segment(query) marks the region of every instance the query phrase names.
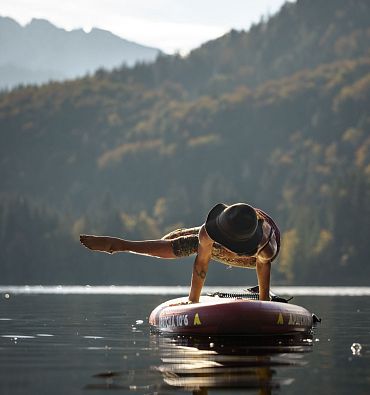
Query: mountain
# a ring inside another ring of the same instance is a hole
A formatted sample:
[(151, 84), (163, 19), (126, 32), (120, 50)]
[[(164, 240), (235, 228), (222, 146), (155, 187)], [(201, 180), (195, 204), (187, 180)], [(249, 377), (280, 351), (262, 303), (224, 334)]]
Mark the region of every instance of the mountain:
[[(267, 21), (254, 26), (247, 32), (232, 31), (217, 40), (205, 44), (185, 57), (161, 55), (153, 64), (139, 64), (131, 68), (123, 66), (111, 72), (100, 70), (94, 75), (62, 83), (55, 82), (43, 86), (19, 88), (0, 96), (0, 256), (3, 283), (85, 283), (170, 284), (187, 283), (190, 272), (189, 259), (179, 263), (148, 260), (129, 255), (109, 257), (90, 253), (78, 245), (78, 233), (87, 233), (119, 235), (130, 239), (159, 237), (175, 227), (200, 225), (212, 205), (218, 202), (246, 201), (269, 212), (281, 227), (283, 243), (279, 260), (273, 267), (273, 283), (310, 284), (366, 284), (370, 269), (365, 265), (370, 225), (370, 39), (369, 1), (365, 0), (311, 0), (300, 0), (286, 5)], [(207, 278), (208, 284), (243, 284), (255, 281), (254, 272), (244, 271), (240, 276), (215, 264)]]
[(263, 82), (291, 75), (301, 70), (309, 69), (338, 60), (357, 58), (369, 54), (369, 22), (370, 6), (368, 2), (353, 0), (330, 0), (324, 3), (319, 0), (312, 0), (311, 3), (300, 1), (285, 4), (278, 13), (265, 22), (254, 25), (248, 32), (232, 30), (221, 38), (206, 43), (194, 50), (184, 59), (177, 57), (163, 57), (153, 65), (142, 65), (132, 70), (125, 68), (115, 71), (110, 78), (125, 81), (137, 78), (141, 83), (145, 82), (148, 87), (158, 86), (168, 80), (179, 83), (193, 95), (216, 94), (227, 92), (241, 85), (254, 87)]
[(111, 69), (125, 64), (131, 66), (138, 62), (152, 62), (161, 52), (157, 49), (148, 47), (125, 40), (107, 31), (94, 28), (87, 34), (82, 29), (69, 31), (57, 27), (45, 20), (39, 19), (33, 19), (30, 23), (23, 27), (10, 18), (0, 16), (0, 87), (12, 87), (19, 84), (42, 83), (51, 80), (59, 80), (75, 78), (95, 71), (100, 68)]

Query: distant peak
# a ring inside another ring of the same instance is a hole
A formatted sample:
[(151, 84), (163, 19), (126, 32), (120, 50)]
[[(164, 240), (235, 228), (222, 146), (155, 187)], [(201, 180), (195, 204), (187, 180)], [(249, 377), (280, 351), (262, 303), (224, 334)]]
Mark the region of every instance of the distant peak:
[[(25, 28), (38, 29), (59, 29), (59, 28), (52, 24), (52, 23), (45, 19), (33, 18), (25, 27)], [(65, 30), (63, 29), (62, 29), (60, 30)]]
[(102, 36), (112, 38), (120, 39), (124, 41), (128, 41), (124, 39), (120, 37), (119, 37), (110, 31), (103, 29), (95, 27), (93, 27), (87, 34), (91, 35), (92, 36)]
[(4, 16), (0, 16), (0, 23), (8, 25), (17, 26), (17, 27), (21, 27), (21, 26), (17, 21), (12, 18)]
[(103, 29), (95, 27), (92, 27), (90, 31), (89, 30), (88, 34), (108, 34), (112, 35), (114, 34), (109, 31), (104, 29)]
[(46, 25), (55, 27), (51, 22), (45, 19), (39, 18), (32, 18), (28, 25)]

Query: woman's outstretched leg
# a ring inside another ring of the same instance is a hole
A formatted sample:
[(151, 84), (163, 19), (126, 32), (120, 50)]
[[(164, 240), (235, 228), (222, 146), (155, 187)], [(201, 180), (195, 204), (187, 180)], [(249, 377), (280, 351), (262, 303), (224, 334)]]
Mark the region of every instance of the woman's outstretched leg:
[(172, 240), (166, 240), (162, 239), (158, 240), (130, 241), (119, 238), (106, 236), (80, 235), (80, 242), (86, 247), (92, 250), (97, 251), (104, 252), (112, 254), (116, 252), (128, 252), (162, 258), (173, 259), (178, 257), (173, 253)]

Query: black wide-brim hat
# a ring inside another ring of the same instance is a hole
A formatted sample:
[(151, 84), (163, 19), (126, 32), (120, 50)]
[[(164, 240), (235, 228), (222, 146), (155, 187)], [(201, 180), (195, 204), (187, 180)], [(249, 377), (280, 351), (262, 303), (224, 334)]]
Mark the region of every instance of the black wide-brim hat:
[(262, 226), (263, 220), (258, 220), (255, 209), (250, 205), (243, 203), (239, 203), (228, 206), (220, 202), (209, 211), (205, 224), (205, 227), (208, 234), (213, 240), (233, 252), (240, 254), (253, 254), (258, 251), (258, 246), (262, 238), (263, 234)]

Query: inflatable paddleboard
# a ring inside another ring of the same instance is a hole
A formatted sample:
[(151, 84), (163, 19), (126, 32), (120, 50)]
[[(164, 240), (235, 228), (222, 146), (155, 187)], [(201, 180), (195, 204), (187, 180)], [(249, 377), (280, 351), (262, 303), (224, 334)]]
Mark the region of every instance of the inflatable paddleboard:
[[(152, 331), (167, 334), (190, 335), (279, 335), (301, 333), (310, 331), (313, 323), (312, 314), (304, 308), (297, 305), (274, 301), (262, 301), (251, 299), (252, 295), (241, 295), (216, 293), (211, 295), (201, 296), (199, 303), (187, 304), (188, 298), (184, 297), (173, 299), (165, 302), (156, 307), (150, 315), (149, 320)], [(280, 301), (285, 299), (276, 298)]]

